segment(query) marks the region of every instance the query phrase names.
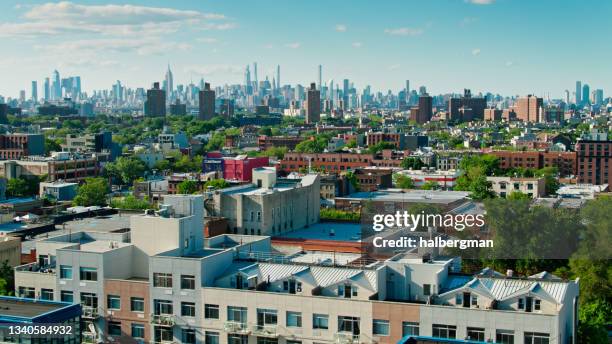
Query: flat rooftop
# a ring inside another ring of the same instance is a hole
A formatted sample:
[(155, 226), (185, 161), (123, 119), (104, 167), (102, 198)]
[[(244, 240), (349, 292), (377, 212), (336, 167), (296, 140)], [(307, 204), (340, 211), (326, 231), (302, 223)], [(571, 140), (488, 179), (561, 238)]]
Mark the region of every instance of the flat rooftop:
[(361, 223), (349, 223), (327, 222), (320, 222), (312, 225), (276, 236), (282, 238), (302, 239), (323, 240), (342, 241), (361, 242)]
[(9, 316), (18, 317), (33, 318), (49, 312), (61, 309), (67, 306), (65, 304), (54, 302), (35, 301), (24, 300), (16, 298), (0, 298), (0, 316)]
[(114, 241), (106, 240), (96, 240), (88, 243), (81, 244), (80, 251), (88, 252), (101, 253), (107, 252), (115, 249), (122, 248), (133, 244)]
[(387, 189), (387, 190), (368, 192), (357, 192), (344, 197), (337, 197), (336, 200), (340, 199), (355, 200), (367, 200), (387, 202), (431, 203), (438, 204), (446, 204), (465, 199), (469, 196), (469, 192), (457, 191), (427, 190), (411, 190)]
[(109, 232), (125, 228), (130, 228), (130, 218), (132, 214), (114, 214), (112, 215), (108, 215), (69, 221), (61, 225), (56, 226), (56, 228), (74, 232)]

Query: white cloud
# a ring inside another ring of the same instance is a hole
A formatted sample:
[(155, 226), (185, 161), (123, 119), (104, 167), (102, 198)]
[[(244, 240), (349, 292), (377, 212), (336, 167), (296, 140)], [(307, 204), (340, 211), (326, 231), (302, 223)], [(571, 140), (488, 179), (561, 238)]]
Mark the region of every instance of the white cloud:
[(201, 38), (197, 38), (196, 40), (197, 42), (211, 44), (216, 43), (219, 41), (215, 38), (207, 37), (203, 37)]
[(285, 47), (292, 49), (297, 49), (302, 45), (298, 42), (291, 42), (293, 43), (289, 43), (285, 44)]
[(388, 68), (387, 69), (391, 71), (399, 69), (402, 66), (399, 64), (395, 64), (388, 66)]
[(466, 2), (477, 5), (489, 5), (494, 3), (496, 1), (494, 0), (466, 0)]
[(508, 67), (513, 66), (514, 62), (513, 64), (513, 61), (508, 61), (505, 63), (505, 67), (506, 66)]
[(423, 29), (417, 28), (403, 27), (399, 27), (401, 28), (387, 29), (383, 30), (386, 34), (400, 36), (417, 36), (422, 34), (423, 33)]
[(169, 8), (126, 5), (85, 5), (68, 2), (61, 2), (57, 3), (46, 3), (32, 6), (21, 16), (24, 20), (20, 22), (8, 22), (0, 23), (0, 37), (34, 37), (66, 34), (91, 33), (116, 36), (137, 34), (144, 35), (168, 34), (177, 31), (183, 27), (190, 27), (202, 30), (225, 30), (233, 28), (237, 25), (221, 14), (200, 12), (191, 10), (180, 10)]
[(335, 30), (339, 32), (346, 32), (347, 30), (347, 26), (343, 24), (338, 24), (335, 26)]
[(472, 50), (471, 53), (472, 55), (477, 56), (481, 53), (481, 49), (477, 48), (476, 48)]
[(352, 45), (352, 47), (357, 48), (361, 48), (363, 46), (362, 42), (353, 42)]

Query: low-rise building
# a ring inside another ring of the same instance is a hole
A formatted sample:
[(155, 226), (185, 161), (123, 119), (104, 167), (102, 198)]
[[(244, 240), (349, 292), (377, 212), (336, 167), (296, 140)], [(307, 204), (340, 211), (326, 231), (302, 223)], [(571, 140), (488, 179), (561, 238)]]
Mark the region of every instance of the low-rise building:
[(46, 196), (50, 197), (57, 201), (70, 201), (75, 197), (77, 193), (78, 183), (70, 183), (59, 180), (54, 182), (41, 182), (39, 185), (39, 196), (42, 198)]
[(44, 141), (44, 136), (41, 134), (23, 134), (20, 133), (16, 134), (0, 134), (0, 159), (4, 160), (15, 159), (20, 159), (27, 156), (41, 156), (45, 154)]
[(442, 189), (448, 190), (453, 188), (456, 184), (457, 179), (462, 175), (462, 170), (438, 170), (434, 168), (423, 168), (420, 170), (403, 170), (397, 173), (402, 174), (412, 179), (416, 187), (422, 187), (426, 182), (431, 182), (435, 183)]
[(7, 179), (32, 176), (41, 176), (46, 175), (48, 181), (52, 182), (60, 180), (67, 182), (81, 182), (88, 178), (98, 176), (100, 169), (97, 154), (87, 155), (74, 155), (64, 152), (60, 152), (50, 157), (31, 157), (20, 160), (12, 160), (0, 161), (0, 175)]
[(469, 275), (459, 273), (461, 266), (460, 258), (426, 257), (403, 252), (384, 260), (362, 263), (359, 254), (334, 256), (323, 252), (299, 252), (286, 255), (273, 252), (270, 237), (226, 234), (204, 239), (202, 228), (204, 202), (202, 196), (174, 196), (165, 200), (167, 205), (156, 214), (134, 215), (131, 220), (130, 243), (126, 234), (121, 238), (118, 233), (75, 233), (44, 239), (36, 243), (41, 265), (35, 262), (15, 269), (17, 293), (37, 294), (83, 305), (83, 329), (87, 340), (104, 343), (129, 341), (234, 344), (295, 343), (396, 343), (406, 336), (423, 336), (440, 340), (466, 338), (476, 341), (532, 343), (535, 337), (541, 343), (558, 344), (573, 343), (576, 333), (579, 281), (563, 280), (547, 273), (520, 278), (503, 275), (488, 269)]
[(545, 178), (523, 178), (499, 176), (488, 176), (486, 181), (491, 182), (492, 191), (500, 197), (506, 197), (515, 192), (520, 192), (525, 194), (532, 198), (536, 198), (544, 196), (546, 194), (545, 185)]
[(277, 179), (275, 168), (270, 167), (266, 168), (257, 168), (253, 170), (253, 183), (228, 188), (207, 193), (207, 216), (218, 216), (227, 217), (231, 232), (245, 234), (272, 235), (304, 227), (319, 221), (320, 203), (320, 176), (313, 174), (308, 174), (299, 179)]
[(223, 178), (230, 181), (249, 182), (252, 180), (252, 171), (257, 168), (267, 166), (269, 165), (269, 157), (249, 157), (245, 155), (240, 155), (235, 157), (227, 157), (223, 158)]
[(381, 189), (389, 188), (393, 187), (393, 179), (392, 181), (393, 169), (384, 168), (368, 167), (366, 168), (358, 168), (353, 171), (358, 187), (360, 191), (375, 191)]

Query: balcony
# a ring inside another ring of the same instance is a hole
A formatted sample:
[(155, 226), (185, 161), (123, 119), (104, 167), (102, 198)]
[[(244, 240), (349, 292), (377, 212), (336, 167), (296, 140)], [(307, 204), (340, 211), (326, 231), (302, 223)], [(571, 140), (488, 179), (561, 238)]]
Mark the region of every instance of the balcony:
[(337, 333), (335, 334), (334, 335), (334, 342), (338, 344), (358, 344), (360, 341), (360, 335), (358, 334), (346, 333)]
[(254, 325), (251, 330), (252, 335), (256, 336), (272, 338), (277, 338), (279, 335), (277, 331), (277, 325)]
[(250, 331), (246, 323), (233, 321), (226, 321), (224, 324), (224, 329), (227, 333), (232, 334), (248, 334), (251, 332)]
[(82, 307), (82, 316), (83, 318), (94, 319), (98, 318), (99, 315), (97, 307), (85, 306), (84, 304)]
[(174, 326), (175, 324), (175, 319), (173, 315), (167, 315), (163, 314), (159, 315), (152, 314), (151, 317), (151, 323), (154, 324), (164, 326)]
[(18, 272), (44, 273), (45, 274), (56, 274), (55, 265), (51, 265), (41, 266), (37, 263), (30, 263), (28, 264), (22, 265), (15, 267), (15, 271)]

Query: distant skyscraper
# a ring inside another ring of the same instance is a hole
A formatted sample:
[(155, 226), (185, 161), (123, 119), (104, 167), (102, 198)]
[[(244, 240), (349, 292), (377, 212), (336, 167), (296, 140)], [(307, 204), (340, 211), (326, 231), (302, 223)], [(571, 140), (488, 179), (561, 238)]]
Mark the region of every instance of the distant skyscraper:
[(55, 69), (52, 75), (52, 100), (61, 100), (62, 96), (62, 91), (60, 77), (59, 72)]
[(318, 68), (318, 87), (320, 91), (322, 88), (322, 65), (319, 65)]
[(145, 116), (152, 116), (150, 117), (159, 116), (166, 116), (166, 93), (164, 90), (160, 89), (159, 82), (155, 82), (152, 89), (147, 90), (147, 98), (145, 102), (144, 107)]
[(75, 79), (75, 90), (78, 96), (79, 95), (80, 95), (82, 91), (81, 84), (81, 78), (80, 76), (76, 76)]
[(210, 83), (205, 83), (204, 89), (199, 91), (199, 120), (209, 120), (213, 118), (215, 114), (215, 91), (210, 89)]
[(603, 104), (603, 100), (604, 98), (603, 93), (603, 89), (597, 89), (593, 91), (593, 104), (599, 106)]
[(582, 88), (581, 81), (576, 81), (575, 99), (575, 103), (578, 105), (580, 104), (582, 100), (581, 97)]
[(21, 90), (19, 94), (19, 99), (20, 103), (24, 103), (26, 99), (26, 92), (25, 90)]
[(168, 68), (165, 76), (166, 94), (168, 100), (171, 100), (172, 98), (173, 93), (174, 89), (173, 84), (173, 75), (170, 68), (170, 66), (168, 63)]
[(316, 89), (316, 83), (311, 83), (310, 87), (307, 92), (306, 109), (306, 123), (316, 123), (320, 121), (321, 105), (320, 94), (320, 90)]
[(427, 91), (425, 86), (420, 86), (419, 89), (419, 96), (426, 95), (427, 95)]
[(343, 98), (344, 106), (346, 107), (349, 101), (349, 79), (344, 79), (343, 82)]
[(259, 84), (258, 83), (257, 65), (257, 62), (254, 62), (253, 64), (254, 68), (253, 72), (254, 82), (254, 91), (258, 91)]
[(410, 91), (409, 80), (406, 80), (405, 93), (405, 100), (407, 104), (410, 102)]
[(280, 65), (277, 65), (276, 74), (276, 86), (277, 90), (280, 90), (281, 85), (280, 80)]
[(566, 104), (569, 104), (570, 102), (570, 94), (569, 90), (565, 90), (564, 95), (565, 95), (565, 99), (564, 100)]
[(581, 99), (582, 103), (586, 104), (589, 103), (589, 98), (590, 88), (588, 84), (584, 84), (582, 88), (582, 92)]
[(50, 79), (47, 77), (44, 82), (44, 92), (43, 90), (44, 96), (44, 100), (46, 101), (50, 100), (50, 95), (51, 97), (50, 90)]
[(33, 102), (37, 102), (38, 98), (38, 94), (37, 81), (32, 81), (31, 86), (31, 98)]
[(123, 103), (123, 88), (120, 81), (118, 80), (117, 79), (116, 84), (113, 85), (113, 92), (114, 102), (117, 104), (119, 104)]

